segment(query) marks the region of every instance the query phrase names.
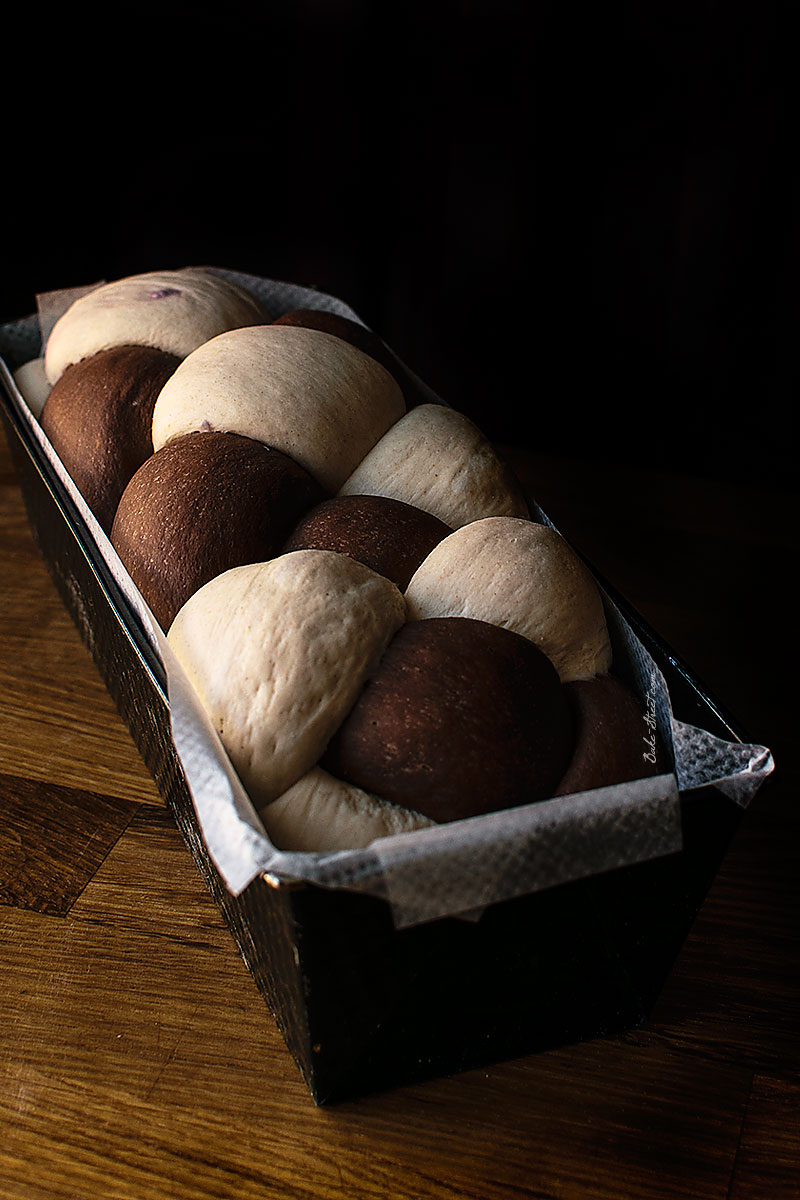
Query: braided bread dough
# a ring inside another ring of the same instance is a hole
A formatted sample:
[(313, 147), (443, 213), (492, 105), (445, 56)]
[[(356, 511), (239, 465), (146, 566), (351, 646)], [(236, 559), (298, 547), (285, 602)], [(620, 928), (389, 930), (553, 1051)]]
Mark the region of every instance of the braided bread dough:
[(429, 826), (434, 823), (423, 815), (381, 799), (338, 779), (319, 767), (315, 767), (277, 799), (261, 810), (261, 817), (271, 841), (277, 848), (299, 851), (332, 851), (363, 848), (376, 839)]
[(309, 549), (293, 552), (265, 562), (233, 568), (205, 584), (182, 606), (169, 631), (168, 640), (215, 726), (239, 776), (257, 809), (276, 799), (317, 763), (329, 740), (357, 698), (369, 673), (405, 617), (405, 601), (395, 585), (369, 568), (335, 552)]
[(79, 297), (56, 322), (48, 340), (45, 355), (45, 371), (50, 384), (55, 383), (67, 366), (113, 346), (134, 344), (153, 347), (183, 358), (200, 345), (221, 332), (237, 327), (258, 324), (267, 319), (257, 300), (243, 289), (223, 277), (201, 268), (184, 268), (179, 270), (152, 272), (129, 276), (101, 286)]
[(424, 404), (412, 409), (387, 432), (340, 487), (340, 495), (373, 494), (397, 499), (429, 512), (454, 529), (480, 518), (495, 515), (528, 517), (528, 509), (520, 488), (510, 471), (504, 466), (483, 433), (462, 413), (442, 405)]
[(457, 530), (439, 543), (415, 572), (405, 592), (411, 618), (454, 616), (469, 617), (512, 629), (533, 641), (552, 660), (562, 681), (587, 678), (609, 670), (612, 654), (600, 590), (591, 574), (565, 540), (549, 527), (530, 521), (506, 517), (487, 517)]
[(174, 437), (195, 430), (212, 429), (249, 436), (287, 454), (304, 467), (327, 490), (334, 493), (373, 446), (406, 410), (400, 386), (380, 364), (353, 346), (330, 334), (300, 327), (274, 324), (226, 332), (201, 346), (182, 363), (161, 392), (153, 415), (153, 442), (156, 450)]

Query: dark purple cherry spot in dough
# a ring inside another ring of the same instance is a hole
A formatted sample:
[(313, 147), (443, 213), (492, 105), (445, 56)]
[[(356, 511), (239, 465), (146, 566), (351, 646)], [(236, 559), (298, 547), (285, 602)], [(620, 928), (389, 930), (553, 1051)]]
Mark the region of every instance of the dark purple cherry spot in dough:
[(167, 286), (152, 290), (148, 294), (148, 298), (156, 300), (180, 294), (180, 289), (173, 287)]

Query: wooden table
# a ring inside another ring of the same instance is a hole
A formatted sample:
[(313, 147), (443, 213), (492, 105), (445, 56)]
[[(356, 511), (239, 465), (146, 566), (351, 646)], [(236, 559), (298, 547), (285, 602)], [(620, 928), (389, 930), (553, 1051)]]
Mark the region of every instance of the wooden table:
[(774, 749), (778, 767), (749, 812), (647, 1027), (624, 1036), (568, 1048), (326, 1109), (315, 1109), (276, 1028), (59, 600), (31, 539), (4, 442), (0, 470), (2, 737), (0, 741), (0, 972), (0, 1196), (13, 1200), (293, 1197), (402, 1198), (641, 1197), (742, 1200), (800, 1198), (800, 1117), (798, 812), (790, 679), (797, 679), (788, 564), (798, 527), (795, 497), (507, 451), (521, 475), (562, 529), (641, 611), (733, 711), (754, 738)]

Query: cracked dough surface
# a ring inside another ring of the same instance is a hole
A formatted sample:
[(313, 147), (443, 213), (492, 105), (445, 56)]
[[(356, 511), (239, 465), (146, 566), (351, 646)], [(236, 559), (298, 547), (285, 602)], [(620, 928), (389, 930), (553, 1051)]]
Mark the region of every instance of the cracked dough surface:
[(504, 517), (490, 517), (460, 528), (439, 543), (418, 568), (406, 590), (410, 619), (450, 616), (469, 617), (509, 628), (533, 641), (554, 663), (562, 681), (588, 678), (608, 670), (611, 664), (611, 649), (600, 590), (587, 568), (560, 534), (546, 526), (530, 521)]
[(301, 550), (261, 563), (234, 568), (210, 581), (187, 601), (170, 627), (168, 639), (215, 726), (239, 776), (257, 808), (276, 799), (316, 764), (329, 740), (357, 698), (370, 671), (405, 618), (405, 601), (395, 585), (356, 561), (331, 551)]

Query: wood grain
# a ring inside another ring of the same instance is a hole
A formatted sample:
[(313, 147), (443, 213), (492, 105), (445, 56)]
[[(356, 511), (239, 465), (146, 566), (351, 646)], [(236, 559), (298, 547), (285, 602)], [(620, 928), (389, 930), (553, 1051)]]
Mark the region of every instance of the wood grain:
[(0, 833), (0, 904), (9, 904), (57, 915), (66, 913), (126, 827), (137, 807), (135, 803), (51, 784), (47, 785), (13, 776), (0, 775), (0, 807), (3, 817)]
[[(0, 659), (0, 700), (3, 716), (3, 736), (0, 740), (0, 771), (44, 782), (53, 782), (126, 800), (161, 805), (158, 793), (139, 756), (130, 754), (130, 738), (96, 670), (92, 668), (79, 635), (62, 605), (54, 602), (54, 588), (32, 538), (4, 438), (0, 440), (0, 522), (3, 570), (0, 574), (0, 611), (3, 617), (2, 655)], [(30, 692), (35, 680), (35, 696)]]
[(800, 1197), (800, 1174), (797, 1169), (798, 1143), (800, 1139), (800, 1087), (785, 1080), (756, 1075), (750, 1092), (729, 1200), (755, 1200), (766, 1195)]
[[(784, 626), (777, 584), (793, 549), (788, 497), (636, 472), (607, 474), (599, 467), (517, 453), (515, 463), (559, 525), (690, 660), (703, 659), (712, 683), (755, 734), (775, 749), (779, 769), (749, 811), (648, 1024), (643, 1029), (321, 1109), (315, 1108), (277, 1029), (54, 591), (28, 532), (4, 446), (0, 450), (0, 546), (4, 636), (0, 645), (3, 716), (0, 842), (0, 1195), (11, 1200), (204, 1200), (208, 1198), (502, 1200), (797, 1199), (800, 1174), (800, 1110), (798, 821)], [(739, 564), (736, 587), (725, 582), (731, 560)], [(18, 872), (20, 843), (29, 867)]]

